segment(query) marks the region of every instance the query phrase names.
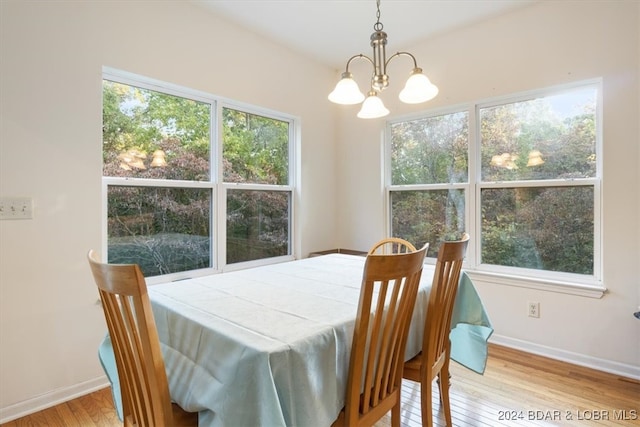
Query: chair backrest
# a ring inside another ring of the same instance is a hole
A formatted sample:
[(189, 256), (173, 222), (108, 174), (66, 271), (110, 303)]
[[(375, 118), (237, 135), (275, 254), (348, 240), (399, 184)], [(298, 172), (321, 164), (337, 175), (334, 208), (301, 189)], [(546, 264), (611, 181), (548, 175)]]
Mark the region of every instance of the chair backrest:
[(368, 254), (365, 264), (351, 351), (349, 372), (345, 400), (345, 425), (357, 425), (359, 420), (366, 418), (373, 420), (370, 425), (389, 411), (397, 398), (398, 405), (407, 337), (428, 244), (421, 249), (410, 253), (387, 255)]
[(461, 270), (470, 236), (465, 232), (459, 241), (446, 241), (441, 243), (438, 253), (432, 285), (430, 292), (423, 341), (423, 363), (429, 366), (433, 366), (435, 362), (439, 360), (446, 351), (449, 344), (450, 327), (453, 308), (458, 287)]
[(124, 425), (167, 427), (174, 426), (168, 384), (157, 331), (147, 291), (145, 279), (139, 267), (134, 264), (118, 265), (101, 263), (93, 249), (87, 256), (95, 282), (98, 288), (115, 356), (122, 397)]
[(415, 252), (416, 250), (413, 244), (403, 239), (394, 237), (389, 237), (391, 238), (386, 238), (379, 241), (375, 244), (372, 247), (367, 254), (391, 254), (404, 253)]

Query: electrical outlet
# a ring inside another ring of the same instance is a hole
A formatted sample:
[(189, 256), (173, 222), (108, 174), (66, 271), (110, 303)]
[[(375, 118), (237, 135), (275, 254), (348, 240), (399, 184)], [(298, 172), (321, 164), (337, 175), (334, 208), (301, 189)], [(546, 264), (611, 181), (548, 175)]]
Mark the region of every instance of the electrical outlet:
[(530, 317), (539, 318), (540, 316), (540, 303), (538, 302), (529, 302), (528, 305), (528, 316)]
[(2, 197), (0, 200), (0, 220), (27, 219), (33, 219), (33, 202), (32, 198), (26, 197)]

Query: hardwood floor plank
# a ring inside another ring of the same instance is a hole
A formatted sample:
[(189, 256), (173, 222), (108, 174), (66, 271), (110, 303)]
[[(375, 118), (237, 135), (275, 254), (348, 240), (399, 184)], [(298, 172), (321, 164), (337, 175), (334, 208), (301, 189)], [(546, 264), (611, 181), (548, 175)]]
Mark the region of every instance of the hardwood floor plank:
[(73, 401), (71, 401), (66, 404), (57, 405), (54, 408), (62, 420), (65, 420), (65, 423), (70, 426), (74, 425), (75, 426), (79, 425), (74, 413), (73, 412), (70, 407)]
[[(640, 427), (640, 381), (590, 369), (491, 344), (485, 375), (479, 375), (455, 363), (451, 364), (451, 381), (450, 396), (453, 424), (457, 427), (550, 427), (554, 426), (601, 427)], [(106, 388), (45, 410), (2, 425), (2, 427), (44, 426), (57, 427), (104, 427), (121, 426), (114, 409), (110, 389)], [(422, 426), (420, 403), (420, 388), (418, 383), (403, 381), (401, 423), (403, 427), (418, 427)], [(432, 395), (433, 401), (434, 427), (446, 427), (439, 399), (439, 391), (434, 381)], [(375, 427), (391, 427), (389, 414), (377, 423)]]

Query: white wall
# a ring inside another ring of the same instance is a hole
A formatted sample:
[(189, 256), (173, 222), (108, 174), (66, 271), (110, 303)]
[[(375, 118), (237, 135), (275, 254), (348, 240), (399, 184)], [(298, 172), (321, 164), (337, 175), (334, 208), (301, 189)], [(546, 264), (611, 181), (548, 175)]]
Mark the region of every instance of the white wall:
[[(443, 107), (598, 77), (603, 77), (604, 108), (603, 243), (604, 261), (603, 276), (608, 292), (600, 299), (476, 282), (494, 324), (496, 341), (607, 370), (640, 377), (640, 322), (631, 315), (640, 304), (640, 231), (639, 118), (639, 3), (634, 1), (595, 1), (583, 2), (544, 2), (411, 46), (389, 46), (390, 51), (408, 50), (418, 57), (418, 63), (440, 89), (440, 95), (425, 106), (406, 106), (396, 100), (409, 65), (400, 63), (390, 71), (391, 86), (382, 96), (393, 117), (429, 108)], [(340, 246), (356, 249), (366, 249), (382, 236), (386, 219), (384, 214), (381, 136), (385, 120), (365, 121), (355, 118), (357, 106), (342, 111), (339, 121), (340, 137), (338, 151), (341, 167), (339, 204)], [(538, 320), (526, 316), (527, 301), (540, 301), (541, 316)], [(393, 28), (386, 28), (392, 41)], [(367, 87), (363, 80), (359, 87)]]
[(34, 199), (34, 220), (0, 221), (0, 421), (106, 383), (97, 358), (97, 348), (106, 328), (86, 259), (88, 249), (101, 247), (101, 72), (104, 65), (298, 116), (303, 124), (301, 147), (302, 170), (299, 211), (301, 244), (297, 255), (306, 256), (309, 251), (332, 248), (336, 244), (335, 189), (335, 112), (326, 101), (326, 90), (333, 85), (334, 71), (220, 20), (185, 2), (38, 2), (2, 1), (0, 5), (1, 113), (0, 150), (0, 196), (28, 196)]

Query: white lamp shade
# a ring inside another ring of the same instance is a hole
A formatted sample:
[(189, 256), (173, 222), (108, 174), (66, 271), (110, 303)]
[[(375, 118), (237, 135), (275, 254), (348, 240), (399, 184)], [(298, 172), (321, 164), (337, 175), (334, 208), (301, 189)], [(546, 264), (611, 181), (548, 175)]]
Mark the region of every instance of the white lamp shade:
[(328, 95), (328, 99), (332, 102), (344, 105), (351, 105), (361, 103), (365, 98), (364, 94), (360, 90), (356, 82), (352, 77), (350, 73), (344, 73), (340, 81), (336, 85), (333, 91)]
[(362, 105), (361, 109), (357, 115), (360, 118), (369, 119), (383, 117), (389, 114), (390, 111), (385, 107), (381, 99), (377, 96), (375, 92), (369, 92), (368, 96)]
[(434, 98), (438, 93), (438, 88), (430, 82), (427, 76), (422, 73), (420, 69), (415, 69), (407, 81), (404, 88), (399, 94), (399, 98), (402, 102), (410, 104), (415, 104), (428, 101)]

